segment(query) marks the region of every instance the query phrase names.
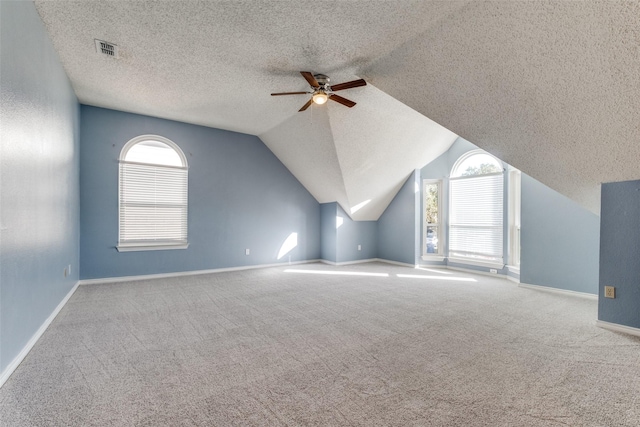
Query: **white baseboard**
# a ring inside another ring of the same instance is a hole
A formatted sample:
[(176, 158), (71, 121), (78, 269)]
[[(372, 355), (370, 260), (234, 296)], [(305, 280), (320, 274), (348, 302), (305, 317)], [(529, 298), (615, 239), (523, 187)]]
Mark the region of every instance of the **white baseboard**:
[(544, 291), (548, 292), (581, 297), (594, 300), (598, 300), (598, 295), (594, 294), (576, 291), (562, 289), (544, 286), (528, 284), (524, 283), (520, 283), (519, 287), (531, 289)]
[(379, 258), (371, 258), (369, 259), (357, 260), (353, 261), (341, 262), (335, 262), (327, 260), (321, 259), (320, 262), (330, 265), (337, 266), (341, 266), (357, 264), (375, 262), (380, 262), (390, 264), (403, 266), (413, 268), (417, 267), (412, 264), (383, 259)]
[(596, 326), (609, 330), (628, 334), (640, 337), (640, 329), (623, 325), (608, 322), (599, 320), (596, 321)]
[(483, 275), (491, 277), (504, 279), (508, 276), (506, 276), (502, 274), (492, 273), (484, 271), (480, 271), (472, 269), (465, 268), (459, 267), (455, 267), (447, 265), (446, 268), (450, 270), (460, 271), (463, 272), (473, 274)]
[(34, 346), (38, 340), (43, 334), (71, 297), (79, 286), (79, 282), (76, 282), (72, 289), (67, 294), (34, 334), (19, 353), (5, 369), (0, 375), (0, 387), (2, 387)]
[(145, 275), (127, 276), (91, 279), (84, 279), (79, 281), (79, 285), (86, 285), (110, 283), (125, 282), (143, 280), (166, 278), (217, 273), (255, 269), (273, 267), (303, 264), (319, 262), (324, 261), (319, 259), (313, 259), (315, 260), (310, 260), (256, 265), (233, 267), (215, 269), (187, 271)]
[(408, 263), (401, 262), (390, 260), (378, 258), (377, 258), (370, 260), (372, 261), (385, 263), (395, 265), (403, 266), (412, 268), (416, 268), (417, 265)]
[(327, 260), (321, 259), (320, 262), (330, 265), (336, 266), (340, 266), (357, 264), (373, 262), (377, 261), (377, 259), (373, 258), (369, 259), (357, 260), (351, 261), (339, 262), (335, 262)]

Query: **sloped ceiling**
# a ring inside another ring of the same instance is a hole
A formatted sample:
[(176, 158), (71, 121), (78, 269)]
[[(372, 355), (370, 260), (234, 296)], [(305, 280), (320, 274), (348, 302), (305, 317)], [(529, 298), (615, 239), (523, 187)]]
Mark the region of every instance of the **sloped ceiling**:
[[(81, 103), (248, 133), (258, 135), (320, 202), (338, 201), (347, 211), (363, 201), (372, 200), (352, 216), (358, 220), (377, 219), (411, 171), (445, 152), (458, 134), (594, 211), (599, 211), (599, 182), (640, 179), (640, 3), (611, 1), (569, 2), (565, 1), (531, 2), (411, 1), (376, 0), (355, 2), (261, 1), (201, 1), (35, 2)], [(352, 110), (333, 102), (298, 113), (306, 96), (270, 97), (270, 92), (307, 90), (300, 70), (329, 74), (333, 84), (363, 76), (370, 85), (340, 93), (358, 103)], [(96, 54), (94, 38), (119, 44), (121, 58), (116, 60)]]
[(361, 74), (387, 93), (594, 212), (599, 213), (600, 182), (640, 179), (640, 2), (593, 1), (520, 1), (472, 2), (456, 11), (388, 55), (369, 65)]

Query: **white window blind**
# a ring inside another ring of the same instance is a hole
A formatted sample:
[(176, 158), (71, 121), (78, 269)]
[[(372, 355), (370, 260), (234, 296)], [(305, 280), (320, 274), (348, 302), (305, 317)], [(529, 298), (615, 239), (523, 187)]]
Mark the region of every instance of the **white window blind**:
[(470, 177), (452, 178), (450, 184), (451, 209), (450, 214), (449, 246), (450, 256), (470, 258), (480, 261), (484, 260), (503, 264), (503, 173), (490, 174)]
[(181, 244), (187, 242), (187, 217), (188, 173), (187, 168), (158, 165), (151, 165), (120, 161), (120, 223), (119, 240), (120, 244)]

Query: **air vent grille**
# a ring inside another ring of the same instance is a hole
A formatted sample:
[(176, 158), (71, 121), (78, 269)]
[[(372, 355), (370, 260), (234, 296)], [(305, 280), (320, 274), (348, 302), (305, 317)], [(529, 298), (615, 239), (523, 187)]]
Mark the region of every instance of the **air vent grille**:
[(112, 43), (96, 39), (95, 38), (95, 43), (97, 52), (111, 57), (118, 58), (118, 46)]

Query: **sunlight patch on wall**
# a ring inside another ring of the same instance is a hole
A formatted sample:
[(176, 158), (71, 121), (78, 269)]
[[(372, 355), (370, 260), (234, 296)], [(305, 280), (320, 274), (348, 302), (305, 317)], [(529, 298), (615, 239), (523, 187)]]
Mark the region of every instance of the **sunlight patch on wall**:
[(280, 259), (296, 247), (298, 243), (298, 233), (292, 232), (287, 238), (282, 245), (279, 251), (277, 258), (278, 260)]
[(336, 229), (337, 229), (341, 226), (342, 226), (344, 222), (344, 218), (339, 216), (336, 216)]

